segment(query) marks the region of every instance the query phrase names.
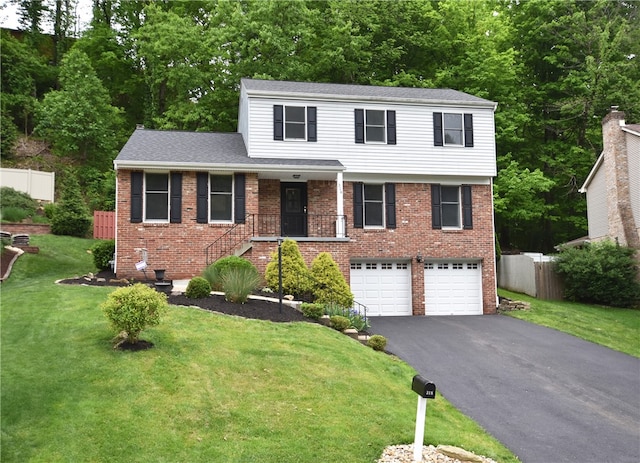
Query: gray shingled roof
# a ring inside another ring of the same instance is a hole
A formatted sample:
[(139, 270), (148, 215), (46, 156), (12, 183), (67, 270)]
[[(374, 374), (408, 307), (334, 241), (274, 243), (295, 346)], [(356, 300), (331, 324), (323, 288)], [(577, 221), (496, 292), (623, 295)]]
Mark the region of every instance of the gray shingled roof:
[(249, 158), (241, 133), (227, 133), (195, 132), (136, 129), (114, 161), (116, 168), (157, 167), (220, 169), (241, 169), (256, 170), (280, 168), (284, 169), (291, 168), (327, 169), (333, 171), (343, 171), (343, 165), (336, 160), (289, 159)]
[(307, 97), (367, 99), (410, 101), (429, 103), (447, 102), (461, 104), (484, 105), (492, 107), (496, 105), (494, 102), (452, 89), (415, 88), (407, 87), (374, 86), (341, 84), (262, 80), (243, 78), (241, 82), (249, 94), (264, 94), (303, 97)]

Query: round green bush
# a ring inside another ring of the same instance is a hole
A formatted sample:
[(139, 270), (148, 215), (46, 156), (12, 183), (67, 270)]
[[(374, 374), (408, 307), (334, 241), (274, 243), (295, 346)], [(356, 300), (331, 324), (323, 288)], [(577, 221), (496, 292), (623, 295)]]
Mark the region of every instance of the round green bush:
[(208, 297), (211, 291), (211, 287), (209, 283), (205, 278), (201, 277), (195, 277), (190, 280), (188, 284), (184, 295), (188, 298), (198, 299)]
[(318, 319), (324, 315), (325, 309), (323, 304), (313, 303), (301, 303), (301, 311), (305, 317), (314, 319)]
[(104, 270), (110, 268), (110, 262), (113, 258), (115, 251), (115, 240), (103, 240), (96, 243), (91, 249), (93, 257), (94, 265), (100, 270)]
[(343, 331), (349, 328), (351, 324), (349, 318), (339, 315), (335, 315), (331, 317), (330, 318), (330, 326), (334, 329), (338, 331)]
[(369, 339), (368, 338), (367, 345), (377, 351), (384, 351), (385, 348), (387, 343), (387, 339), (384, 336), (380, 335), (373, 335)]
[(143, 284), (139, 283), (132, 286), (124, 287), (118, 289), (109, 294), (107, 299), (100, 307), (110, 322), (116, 333), (124, 333), (124, 337), (131, 345), (138, 341), (140, 332), (147, 327), (159, 325), (161, 316), (168, 310), (167, 296)]

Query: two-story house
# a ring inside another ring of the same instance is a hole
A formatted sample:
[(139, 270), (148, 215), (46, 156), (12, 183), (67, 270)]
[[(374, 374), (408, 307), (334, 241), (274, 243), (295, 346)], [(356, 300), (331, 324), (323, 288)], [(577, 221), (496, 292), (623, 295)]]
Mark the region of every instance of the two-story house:
[(369, 315), (434, 315), (494, 313), (497, 306), (492, 188), (492, 179), (496, 174), (494, 115), (497, 103), (453, 90), (289, 82), (242, 79), (237, 133), (203, 133), (136, 129), (114, 162), (117, 173), (116, 274), (123, 277), (142, 277), (135, 265), (144, 259), (150, 268), (164, 268), (168, 279), (183, 279), (197, 275), (210, 263), (227, 254), (243, 255), (263, 271), (277, 248), (280, 236), (295, 239), (308, 265), (319, 252), (329, 251), (343, 272), (358, 302), (367, 306)]
[(613, 106), (602, 122), (603, 134), (603, 150), (579, 192), (586, 193), (589, 241), (596, 241), (610, 239), (622, 245), (640, 250), (640, 124), (626, 124), (624, 112)]

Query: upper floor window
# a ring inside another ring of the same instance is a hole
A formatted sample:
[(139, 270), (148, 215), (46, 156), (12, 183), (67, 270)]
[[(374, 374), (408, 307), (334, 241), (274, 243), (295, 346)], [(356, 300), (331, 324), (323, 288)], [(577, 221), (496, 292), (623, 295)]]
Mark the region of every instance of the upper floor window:
[(391, 183), (381, 184), (371, 184), (356, 182), (354, 185), (354, 228), (396, 228), (395, 205), (395, 184)]
[(433, 112), (434, 134), (434, 146), (457, 146), (474, 147), (473, 132), (473, 118), (472, 114), (451, 113), (447, 113)]
[(373, 110), (355, 109), (355, 143), (379, 143), (396, 144), (396, 115), (394, 110)]
[(274, 140), (280, 141), (283, 140), (305, 140), (311, 142), (317, 141), (317, 112), (316, 107), (274, 105)]
[(181, 223), (182, 181), (182, 173), (171, 173), (131, 172), (131, 204), (130, 219), (132, 223), (149, 222), (166, 222)]
[(447, 186), (434, 184), (431, 189), (432, 201), (432, 228), (437, 229), (473, 229), (472, 216), (471, 186), (467, 185), (457, 186)]
[(210, 221), (220, 221), (231, 222), (232, 220), (233, 202), (233, 175), (210, 175)]

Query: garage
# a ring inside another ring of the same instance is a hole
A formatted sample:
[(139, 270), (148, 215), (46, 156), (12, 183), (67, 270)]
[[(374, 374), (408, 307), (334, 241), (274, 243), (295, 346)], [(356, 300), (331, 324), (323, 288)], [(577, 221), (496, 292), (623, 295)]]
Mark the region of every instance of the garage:
[(411, 269), (408, 262), (352, 262), (350, 268), (350, 277), (351, 289), (357, 302), (367, 306), (367, 316), (389, 316), (412, 315), (411, 278)]
[(425, 262), (424, 267), (425, 295), (425, 315), (479, 315), (483, 313), (482, 306), (482, 279), (481, 264), (477, 262), (448, 261), (440, 261), (436, 262)]

